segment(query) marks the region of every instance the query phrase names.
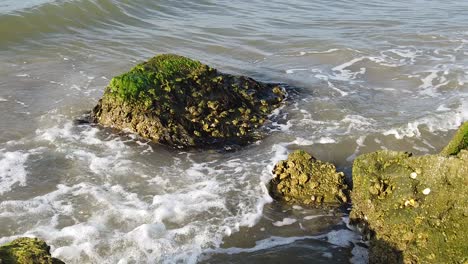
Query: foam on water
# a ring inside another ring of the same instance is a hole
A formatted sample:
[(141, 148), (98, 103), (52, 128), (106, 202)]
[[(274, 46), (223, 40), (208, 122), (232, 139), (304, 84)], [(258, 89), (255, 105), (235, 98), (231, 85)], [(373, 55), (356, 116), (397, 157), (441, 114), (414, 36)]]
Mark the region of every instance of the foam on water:
[(28, 158), (29, 154), (22, 151), (17, 151), (7, 152), (3, 149), (0, 149), (0, 195), (7, 191), (10, 191), (15, 184), (23, 186), (26, 184), (26, 180), (27, 172), (25, 166), (25, 164)]
[[(274, 164), (295, 148), (309, 148), (330, 160), (340, 161), (348, 157), (347, 166), (359, 154), (408, 142), (419, 152), (436, 151), (437, 141), (422, 139), (429, 132), (438, 140), (438, 132), (455, 129), (461, 122), (468, 120), (467, 107), (466, 32), (461, 28), (451, 29), (439, 21), (441, 12), (432, 13), (417, 7), (418, 13), (430, 18), (431, 33), (422, 34), (427, 27), (410, 11), (402, 13), (381, 25), (378, 21), (382, 14), (364, 2), (347, 5), (347, 10), (332, 4), (325, 11), (319, 4), (301, 0), (286, 4), (277, 2), (265, 7), (259, 0), (241, 4), (226, 2), (216, 4), (200, 1), (191, 4), (161, 1), (138, 1), (134, 6), (121, 1), (93, 1), (54, 1), (11, 16), (1, 16), (5, 30), (13, 30), (2, 39), (1, 90), (2, 123), (6, 140), (19, 139), (13, 143), (0, 143), (0, 224), (4, 233), (0, 243), (22, 236), (40, 236), (52, 245), (52, 254), (70, 263), (129, 263), (142, 262), (165, 263), (195, 263), (200, 254), (212, 250), (222, 252), (253, 252), (306, 239), (317, 239), (334, 247), (349, 247), (359, 239), (348, 230), (336, 230), (320, 236), (273, 237), (259, 241), (254, 248), (217, 249), (224, 238), (246, 227), (255, 226), (262, 217), (264, 206), (272, 201), (267, 189)], [(127, 70), (135, 64), (154, 55), (154, 46), (161, 52), (181, 53), (236, 73), (255, 73), (267, 82), (285, 82), (298, 86), (298, 95), (291, 95), (285, 107), (275, 111), (269, 138), (233, 153), (191, 153), (177, 152), (153, 145), (131, 134), (113, 134), (108, 130), (71, 122), (77, 112), (92, 108), (111, 76)], [(307, 221), (311, 225), (325, 215), (313, 215), (294, 212), (294, 216), (281, 216), (272, 227), (285, 231)], [(354, 246), (352, 262), (361, 264), (366, 257), (366, 248)], [(460, 2), (447, 4), (439, 3), (464, 21)], [(390, 7), (401, 8), (401, 3), (378, 7), (389, 14)], [(355, 13), (365, 12), (366, 21), (355, 19)], [(6, 1), (22, 10), (23, 1)], [(62, 115), (49, 109), (57, 107), (68, 113)], [(276, 34), (257, 34), (267, 28)], [(237, 19), (227, 21), (221, 13)], [(371, 30), (383, 26), (389, 29), (384, 31)], [(315, 17), (309, 14), (319, 10)], [(278, 116), (281, 110), (288, 114)], [(463, 23), (450, 23), (455, 27)], [(272, 20), (272, 14), (280, 15)]]
[(350, 247), (354, 245), (354, 242), (358, 241), (361, 239), (360, 235), (355, 232), (352, 231), (347, 229), (343, 229), (339, 230), (333, 230), (326, 234), (327, 237), (327, 241), (332, 244), (342, 247)]
[(278, 221), (271, 223), (275, 226), (279, 227), (289, 225), (291, 225), (297, 222), (297, 219), (291, 218), (285, 218), (281, 221)]
[(360, 75), (361, 75), (365, 74), (366, 70), (367, 69), (362, 67), (358, 69), (360, 70), (358, 71), (353, 71), (349, 69), (346, 68), (348, 68), (359, 62), (363, 61), (364, 60), (369, 58), (367, 57), (359, 57), (351, 60), (340, 65), (336, 66), (331, 71), (335, 72), (334, 79), (336, 80), (347, 81), (355, 79)]
[(383, 132), (383, 135), (394, 135), (397, 139), (401, 139), (405, 137), (421, 137), (420, 127), (423, 126), (427, 127), (428, 131), (432, 132), (441, 131), (446, 131), (456, 129), (465, 121), (468, 120), (468, 104), (464, 102), (454, 111), (446, 111), (440, 110), (435, 113), (429, 113), (425, 116), (419, 119), (409, 123), (401, 127), (397, 128), (393, 128)]
[[(336, 247), (343, 248), (350, 248), (353, 256), (350, 260), (351, 263), (359, 264), (363, 264), (367, 263), (367, 250), (357, 245), (361, 240), (360, 236), (348, 229), (333, 230), (325, 234), (313, 236), (296, 236), (286, 237), (272, 236), (265, 239), (262, 239), (255, 242), (255, 246), (246, 248), (235, 247), (225, 248), (221, 248), (206, 250), (205, 253), (214, 254), (226, 254), (231, 255), (245, 253), (252, 253), (275, 248), (281, 246), (289, 245), (299, 241), (316, 240), (326, 242)], [(323, 252), (328, 256), (330, 256), (330, 252)]]
[[(172, 165), (160, 163), (160, 172), (155, 175), (152, 168), (134, 159), (140, 155), (153, 155), (148, 144), (132, 134), (122, 137), (106, 133), (100, 129), (87, 125), (76, 125), (63, 116), (53, 111), (41, 118), (41, 127), (36, 130), (35, 137), (4, 146), (8, 148), (17, 148), (29, 144), (41, 145), (42, 154), (46, 154), (49, 149), (70, 162), (71, 169), (79, 171), (73, 178), (64, 177), (54, 191), (25, 200), (8, 200), (0, 203), (0, 218), (14, 218), (26, 225), (12, 227), (15, 231), (14, 235), (2, 237), (0, 243), (22, 236), (39, 236), (52, 245), (52, 254), (68, 263), (88, 262), (111, 263), (130, 263), (143, 260), (148, 262), (171, 263), (179, 261), (185, 263), (195, 263), (199, 255), (208, 248), (217, 248), (224, 237), (238, 231), (241, 226), (254, 226), (262, 215), (264, 205), (272, 200), (265, 185), (271, 177), (272, 166), (287, 155), (286, 148), (274, 145), (270, 151), (261, 155), (271, 155), (271, 160), (262, 160), (255, 157), (236, 156), (221, 160), (200, 161), (193, 154), (181, 152), (175, 155)], [(2, 192), (9, 191), (12, 184), (25, 184), (28, 172), (24, 165), (31, 152), (9, 151), (3, 149), (1, 160)], [(261, 169), (256, 173), (245, 168), (246, 163)], [(233, 196), (232, 192), (243, 194)]]
[(302, 219), (307, 220), (311, 220), (316, 219), (321, 217), (330, 216), (332, 215), (326, 214), (328, 215), (320, 214), (318, 215), (314, 215), (306, 216)]

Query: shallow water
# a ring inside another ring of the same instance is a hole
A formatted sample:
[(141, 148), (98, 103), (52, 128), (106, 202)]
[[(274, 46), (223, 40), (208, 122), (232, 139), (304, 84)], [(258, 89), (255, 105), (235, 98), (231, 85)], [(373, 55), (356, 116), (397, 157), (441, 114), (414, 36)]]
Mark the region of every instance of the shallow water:
[[(247, 258), (259, 263), (269, 260), (321, 263), (363, 262), (361, 248), (353, 248), (360, 236), (347, 228), (345, 215), (301, 208), (283, 207), (272, 202), (265, 187), (274, 163), (296, 148), (304, 148), (320, 159), (333, 162), (350, 177), (351, 162), (359, 154), (382, 149), (406, 150), (417, 154), (436, 153), (444, 146), (459, 124), (468, 119), (468, 2), (462, 1), (337, 1), (254, 1), (235, 3), (231, 1), (67, 0), (40, 0), (16, 1), (4, 0), (0, 5), (0, 208), (0, 244), (20, 236), (39, 236), (51, 244), (53, 255), (69, 263), (241, 263)], [(284, 83), (289, 88), (290, 98), (270, 125), (270, 137), (235, 152), (183, 152), (152, 144), (135, 136), (74, 122), (94, 106), (111, 77), (154, 55), (165, 51), (198, 59), (225, 72), (248, 75), (263, 81)]]

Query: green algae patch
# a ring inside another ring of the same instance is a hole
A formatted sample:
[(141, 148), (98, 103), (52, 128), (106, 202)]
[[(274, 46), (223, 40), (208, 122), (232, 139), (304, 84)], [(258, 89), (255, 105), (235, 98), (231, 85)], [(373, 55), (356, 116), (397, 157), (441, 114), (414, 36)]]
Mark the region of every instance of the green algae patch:
[(446, 147), (442, 150), (441, 155), (445, 155), (447, 156), (452, 155), (456, 155), (463, 149), (468, 150), (468, 122), (464, 122), (460, 127), (452, 139)]
[(3, 264), (63, 264), (65, 263), (55, 258), (51, 257), (50, 252), (50, 247), (43, 241), (39, 239), (35, 238), (19, 238), (11, 242), (0, 246), (0, 263)]
[(172, 54), (162, 54), (134, 67), (128, 72), (113, 78), (106, 89), (102, 98), (92, 112), (92, 117), (95, 122), (105, 126), (133, 132), (159, 143), (181, 148), (186, 147), (203, 147), (215, 145), (235, 144), (244, 145), (261, 138), (260, 128), (266, 121), (273, 110), (280, 106), (285, 97), (284, 89), (274, 84), (261, 83), (245, 76), (236, 76), (222, 73), (198, 61)]
[(380, 151), (359, 156), (353, 163), (353, 189), (351, 196), (353, 206), (350, 216), (352, 222), (363, 228), (365, 234), (370, 238), (369, 263), (466, 263), (468, 259), (468, 244), (464, 235), (468, 229), (468, 195), (466, 188), (468, 181), (468, 151), (463, 150), (456, 156), (447, 157), (436, 155), (430, 155), (414, 157), (410, 153), (389, 151)]
[(269, 186), (271, 195), (276, 199), (290, 203), (308, 205), (338, 205), (348, 201), (347, 195), (348, 187), (345, 183), (345, 178), (343, 172), (337, 172), (335, 167), (332, 163), (323, 162), (314, 158), (309, 153), (299, 150), (290, 154), (287, 160), (280, 161), (275, 166), (273, 170), (274, 177), (270, 182)]

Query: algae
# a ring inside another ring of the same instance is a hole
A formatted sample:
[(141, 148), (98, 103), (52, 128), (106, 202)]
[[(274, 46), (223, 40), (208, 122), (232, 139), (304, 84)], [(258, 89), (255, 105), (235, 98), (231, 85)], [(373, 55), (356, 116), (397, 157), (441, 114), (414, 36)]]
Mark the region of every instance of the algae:
[(468, 122), (464, 122), (460, 127), (452, 139), (446, 147), (442, 150), (441, 155), (445, 155), (447, 156), (452, 155), (456, 155), (463, 149), (467, 150), (468, 148)]
[[(362, 227), (365, 233), (370, 239), (369, 263), (466, 263), (468, 255), (468, 245), (465, 240), (465, 233), (468, 228), (468, 196), (466, 189), (468, 182), (468, 151), (462, 150), (457, 156), (445, 157), (437, 155), (430, 155), (414, 157), (409, 153), (389, 151), (382, 151), (361, 155), (353, 163), (353, 183), (354, 187), (351, 196), (353, 206), (350, 218), (354, 224)], [(383, 243), (392, 247), (382, 246)], [(396, 253), (402, 256), (397, 258)]]
[(257, 129), (264, 124), (272, 110), (280, 106), (285, 97), (285, 91), (277, 85), (258, 82), (248, 77), (231, 75), (222, 73), (198, 61), (172, 54), (162, 54), (134, 67), (128, 72), (113, 78), (106, 89), (102, 98), (94, 109), (92, 115), (93, 119), (101, 125), (134, 132), (154, 141), (176, 147), (199, 147), (213, 145), (222, 145), (228, 143), (243, 145), (262, 137)]
[(50, 252), (50, 247), (43, 241), (37, 238), (19, 238), (11, 242), (0, 246), (0, 263), (3, 264), (65, 264), (61, 260), (51, 257)]
[(345, 178), (343, 172), (337, 172), (335, 167), (332, 163), (323, 162), (314, 158), (309, 153), (299, 150), (289, 154), (288, 159), (278, 162), (273, 169), (274, 178), (270, 182), (270, 193), (276, 199), (292, 203), (296, 203), (308, 205), (321, 205), (325, 204), (334, 205), (338, 205), (348, 201), (347, 195), (348, 187), (345, 183)]

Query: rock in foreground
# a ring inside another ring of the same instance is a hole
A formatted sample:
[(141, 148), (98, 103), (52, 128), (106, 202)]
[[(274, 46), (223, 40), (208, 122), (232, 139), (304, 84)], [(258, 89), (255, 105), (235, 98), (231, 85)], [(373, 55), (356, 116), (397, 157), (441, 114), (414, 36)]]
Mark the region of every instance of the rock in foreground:
[(55, 258), (51, 257), (50, 252), (50, 247), (43, 241), (36, 238), (20, 238), (8, 243), (0, 246), (0, 263), (3, 264), (63, 264), (65, 263)]
[(457, 155), (462, 149), (468, 150), (468, 122), (464, 122), (460, 127), (452, 139), (446, 147), (442, 150), (441, 154), (449, 156), (450, 155)]
[(343, 172), (337, 172), (333, 164), (317, 160), (305, 151), (299, 150), (290, 154), (287, 160), (280, 161), (275, 166), (273, 170), (274, 177), (270, 183), (270, 193), (276, 199), (285, 201), (291, 203), (309, 205), (320, 205), (324, 204), (337, 205), (348, 201), (346, 194), (349, 189), (345, 183), (345, 178)]
[(466, 263), (468, 255), (468, 244), (465, 237), (468, 229), (468, 195), (467, 191), (468, 181), (468, 151), (461, 150), (458, 156), (446, 157), (435, 155), (412, 157), (410, 153), (387, 151), (381, 151), (360, 156), (355, 161), (353, 167), (353, 189), (351, 197), (353, 204), (353, 208), (350, 217), (352, 222), (363, 225), (365, 231), (370, 237), (369, 263)]
[(106, 89), (102, 98), (92, 112), (93, 119), (102, 125), (133, 132), (154, 141), (176, 147), (203, 147), (215, 145), (235, 144), (243, 145), (261, 137), (257, 128), (263, 125), (271, 111), (278, 107), (285, 97), (283, 90), (277, 85), (261, 83), (247, 77), (224, 74), (202, 63), (180, 56), (169, 54), (157, 56), (143, 63), (136, 66), (128, 72), (113, 78)]

